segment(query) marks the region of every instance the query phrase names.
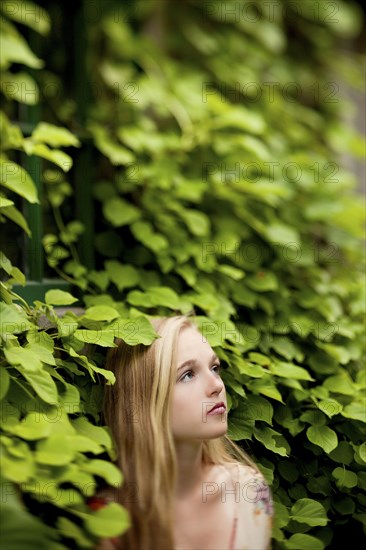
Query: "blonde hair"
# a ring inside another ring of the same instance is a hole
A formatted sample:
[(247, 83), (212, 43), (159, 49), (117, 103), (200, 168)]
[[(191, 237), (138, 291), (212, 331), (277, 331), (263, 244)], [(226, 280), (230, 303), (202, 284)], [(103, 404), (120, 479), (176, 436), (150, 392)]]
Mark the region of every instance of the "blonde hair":
[[(105, 368), (114, 372), (116, 379), (115, 385), (105, 386), (103, 409), (104, 420), (110, 431), (116, 447), (117, 457), (116, 464), (123, 473), (124, 481), (121, 487), (116, 490), (115, 499), (128, 509), (132, 525), (120, 538), (120, 549), (128, 550), (172, 550), (174, 546), (173, 530), (174, 490), (177, 473), (177, 465), (175, 447), (170, 424), (170, 409), (176, 376), (177, 359), (176, 354), (179, 333), (183, 328), (192, 327), (198, 330), (187, 314), (178, 316), (150, 319), (155, 331), (161, 336), (148, 346), (141, 344), (132, 347), (119, 339), (118, 347), (108, 350)], [(245, 453), (225, 435), (216, 439), (203, 441), (203, 463), (224, 464), (237, 462), (246, 464), (258, 469)]]

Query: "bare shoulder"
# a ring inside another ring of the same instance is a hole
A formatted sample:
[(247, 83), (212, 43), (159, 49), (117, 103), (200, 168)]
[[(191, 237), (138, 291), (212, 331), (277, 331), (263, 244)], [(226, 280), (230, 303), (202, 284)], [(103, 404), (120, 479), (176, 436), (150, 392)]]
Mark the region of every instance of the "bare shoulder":
[(234, 482), (237, 507), (236, 517), (238, 518), (238, 524), (236, 544), (235, 548), (255, 548), (259, 550), (265, 550), (269, 548), (270, 544), (272, 531), (273, 505), (271, 491), (262, 474), (258, 469), (246, 464), (236, 463), (231, 466), (231, 470)]
[(246, 483), (251, 481), (256, 482), (264, 481), (263, 475), (261, 473), (258, 469), (247, 464), (242, 463), (238, 462), (229, 462), (224, 464), (224, 468), (225, 468), (228, 478), (232, 480), (233, 482)]

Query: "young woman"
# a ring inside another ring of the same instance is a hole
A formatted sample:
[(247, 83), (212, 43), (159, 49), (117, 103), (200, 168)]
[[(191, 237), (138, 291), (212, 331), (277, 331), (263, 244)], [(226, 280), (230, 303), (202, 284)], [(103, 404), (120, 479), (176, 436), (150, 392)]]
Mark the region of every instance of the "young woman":
[(105, 500), (116, 500), (128, 509), (132, 526), (118, 539), (102, 539), (97, 550), (221, 550), (266, 550), (270, 546), (272, 513), (271, 498), (268, 487), (258, 469), (242, 450), (227, 437), (227, 407), (225, 387), (221, 378), (219, 359), (190, 319), (183, 315), (169, 318), (152, 319), (152, 324), (160, 337), (149, 346), (130, 346), (120, 340), (118, 347), (110, 349), (105, 366), (114, 372), (116, 379), (114, 386), (105, 386), (104, 418), (116, 443), (117, 457), (116, 463), (123, 473), (125, 481), (121, 487), (104, 493)]

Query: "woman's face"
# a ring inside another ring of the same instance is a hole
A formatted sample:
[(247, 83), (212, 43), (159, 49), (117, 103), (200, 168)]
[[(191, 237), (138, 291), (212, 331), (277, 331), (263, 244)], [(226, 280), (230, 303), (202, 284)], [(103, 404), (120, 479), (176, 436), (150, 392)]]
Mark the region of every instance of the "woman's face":
[[(208, 343), (196, 329), (189, 327), (181, 330), (178, 341), (178, 355), (176, 380), (173, 392), (172, 413), (172, 425), (173, 437), (177, 440), (199, 440), (217, 438), (227, 433), (227, 408), (225, 387), (220, 375), (219, 360)], [(221, 402), (225, 404), (225, 412), (221, 413), (218, 408), (218, 414), (209, 413), (213, 406)]]

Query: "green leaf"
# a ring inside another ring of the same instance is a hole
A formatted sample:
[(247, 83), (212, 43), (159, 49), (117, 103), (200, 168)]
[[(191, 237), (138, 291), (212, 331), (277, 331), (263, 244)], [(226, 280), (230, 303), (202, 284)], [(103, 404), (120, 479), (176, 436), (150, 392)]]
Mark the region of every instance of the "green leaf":
[(106, 200), (103, 204), (103, 213), (107, 221), (109, 221), (112, 225), (116, 227), (120, 227), (124, 225), (129, 224), (140, 218), (141, 216), (140, 210), (119, 197), (113, 197)]
[(262, 443), (265, 447), (273, 452), (282, 456), (287, 456), (291, 450), (285, 438), (278, 432), (269, 427), (259, 428), (255, 427), (253, 432), (256, 439)]
[(291, 246), (291, 251), (296, 252), (296, 250), (300, 249), (300, 238), (297, 230), (290, 226), (278, 222), (266, 225), (265, 230), (265, 236), (272, 242), (276, 244), (282, 244), (287, 246), (287, 247)]
[(224, 339), (223, 334), (222, 328), (222, 324), (214, 321), (205, 316), (195, 316), (195, 323), (202, 335), (205, 340), (207, 340), (211, 347), (221, 346)]
[(359, 456), (362, 461), (366, 464), (366, 442), (364, 442), (358, 447), (358, 451), (357, 451)]
[(213, 126), (216, 128), (232, 127), (248, 131), (254, 134), (261, 134), (264, 132), (266, 125), (262, 115), (249, 110), (242, 106), (236, 106), (238, 107), (231, 106), (231, 108), (224, 114), (217, 118), (213, 119)]
[(326, 417), (320, 411), (314, 410), (309, 410), (304, 413), (300, 415), (300, 421), (309, 423), (314, 426), (324, 426), (326, 423)]
[(336, 432), (330, 428), (326, 426), (311, 426), (307, 429), (306, 434), (310, 442), (322, 448), (328, 454), (337, 447), (338, 443), (338, 438)]
[(269, 357), (260, 353), (254, 352), (250, 352), (249, 355), (249, 359), (250, 361), (258, 364), (263, 366), (267, 366), (271, 364), (271, 361)]
[(39, 203), (36, 186), (28, 173), (19, 165), (12, 161), (0, 158), (0, 183), (12, 191), (24, 198), (31, 203)]
[[(24, 148), (25, 152), (29, 155), (34, 155), (39, 156), (46, 159), (60, 167), (64, 172), (68, 172), (71, 168), (73, 164), (72, 156), (71, 157), (63, 151), (50, 149), (46, 144), (40, 143), (35, 143), (29, 139), (25, 139), (23, 143)], [(52, 196), (50, 193), (50, 197), (55, 195), (55, 191), (52, 190)]]
[(57, 305), (58, 306), (69, 305), (78, 301), (78, 299), (73, 296), (69, 293), (65, 291), (53, 289), (46, 292), (45, 296), (45, 300), (47, 304)]
[(180, 309), (180, 301), (179, 297), (176, 292), (172, 289), (168, 287), (160, 286), (153, 286), (148, 289), (147, 294), (151, 301), (153, 305), (159, 306), (163, 306), (167, 307), (171, 309)]
[(5, 336), (9, 334), (17, 334), (29, 330), (32, 326), (28, 319), (26, 314), (23, 309), (18, 306), (14, 304), (9, 305), (2, 302), (0, 302), (0, 315), (1, 321), (0, 326), (1, 336)]
[(266, 399), (260, 396), (252, 395), (248, 395), (247, 399), (240, 405), (244, 408), (243, 414), (248, 420), (263, 421), (271, 425), (272, 425), (273, 408), (270, 402)]
[(148, 248), (152, 250), (157, 253), (162, 250), (167, 249), (169, 245), (169, 241), (162, 235), (155, 232), (153, 227), (151, 223), (144, 221), (137, 221), (132, 224), (130, 229), (135, 238), (142, 243)]
[(356, 508), (355, 502), (351, 498), (346, 496), (340, 499), (333, 503), (334, 508), (341, 514), (344, 515), (350, 515), (354, 513)]
[(140, 282), (140, 276), (138, 270), (134, 266), (130, 265), (124, 265), (119, 262), (115, 260), (110, 260), (105, 262), (105, 268), (110, 279), (113, 283), (117, 286), (118, 290), (135, 286)]
[(23, 64), (29, 67), (36, 69), (42, 68), (44, 66), (44, 62), (35, 55), (30, 49), (28, 45), (21, 35), (17, 33), (12, 34), (3, 34), (2, 37), (1, 49), (2, 59), (2, 66), (6, 66), (10, 62)]
[(120, 338), (130, 345), (135, 345), (139, 344), (150, 345), (158, 336), (153, 327), (147, 318), (143, 316), (139, 316), (129, 319), (119, 319), (113, 322), (108, 328), (108, 330), (113, 330), (115, 337)]
[[(347, 348), (343, 346), (339, 346), (332, 344), (328, 344), (318, 341), (317, 346), (322, 349), (328, 354), (332, 357), (338, 362), (342, 364), (346, 364), (349, 362), (350, 358), (349, 352)], [(337, 317), (334, 316), (332, 312), (332, 308), (324, 301), (317, 305), (317, 309), (322, 313), (323, 313), (329, 322), (333, 322)]]
[(116, 379), (114, 373), (108, 369), (101, 368), (92, 363), (88, 360), (86, 356), (80, 355), (71, 347), (69, 350), (70, 356), (75, 358), (76, 362), (81, 365), (88, 370), (88, 371), (94, 383), (95, 379), (94, 373), (98, 373), (102, 375), (107, 380), (107, 384), (114, 384)]
[(64, 316), (66, 317), (57, 319), (58, 335), (60, 337), (71, 337), (78, 327), (78, 323), (74, 320), (69, 317), (70, 316)]
[(289, 520), (289, 512), (286, 506), (280, 503), (280, 502), (275, 501), (273, 502), (274, 508), (274, 523), (277, 528), (281, 528), (286, 526), (288, 524)]
[(257, 301), (257, 297), (256, 294), (243, 286), (238, 285), (233, 294), (233, 298), (237, 304), (248, 306), (250, 308), (254, 308)]
[(10, 377), (8, 371), (4, 366), (0, 367), (0, 400), (2, 400), (5, 396), (6, 395), (9, 388), (10, 382)]
[(307, 486), (308, 490), (314, 493), (318, 493), (323, 495), (326, 496), (330, 495), (330, 494), (332, 490), (330, 482), (327, 476), (319, 476), (317, 477), (312, 477), (308, 482), (306, 486)]
[[(39, 350), (38, 346), (41, 346), (42, 350), (40, 350), (40, 353), (48, 352), (47, 358), (41, 360), (47, 363), (48, 360), (54, 361), (49, 364), (55, 364), (53, 353), (54, 351), (54, 341), (51, 335), (44, 330), (39, 330), (40, 327), (36, 326), (32, 326), (32, 329), (27, 332), (26, 339), (31, 346), (36, 345), (36, 349)], [(52, 355), (53, 359), (50, 359)]]
[(22, 228), (30, 238), (31, 234), (31, 231), (26, 220), (19, 210), (14, 206), (10, 206), (2, 208), (1, 213), (2, 214)]
[(251, 439), (253, 434), (254, 426), (254, 420), (246, 417), (247, 408), (243, 406), (243, 402), (240, 402), (238, 407), (230, 412), (228, 419), (228, 435), (232, 440), (236, 441), (246, 439)]
[(79, 513), (80, 516), (84, 519), (84, 523), (89, 532), (98, 537), (114, 537), (119, 535), (126, 531), (131, 525), (130, 516), (127, 510), (116, 503), (112, 502), (96, 512), (90, 515)]
[(37, 84), (33, 78), (23, 71), (16, 73), (2, 72), (0, 84), (0, 89), (9, 100), (14, 100), (29, 105), (34, 105), (38, 103), (39, 99), (39, 89)]
[(50, 29), (50, 17), (45, 9), (44, 9), (38, 4), (26, 0), (22, 0), (21, 3), (14, 3), (14, 0), (2, 0), (1, 4), (1, 8), (8, 18), (31, 28), (44, 36), (47, 35)]
[(341, 412), (342, 416), (352, 419), (360, 421), (364, 423), (366, 423), (366, 403), (364, 402), (352, 402), (344, 407), (344, 408)]
[(194, 210), (186, 209), (182, 209), (179, 213), (182, 218), (186, 224), (191, 233), (196, 236), (204, 236), (209, 235), (210, 229), (210, 223), (209, 219), (206, 214), (202, 212)]
[(11, 273), (11, 282), (15, 282), (23, 286), (25, 286), (26, 282), (25, 275), (17, 267), (13, 267)]
[(140, 291), (131, 291), (127, 296), (127, 301), (131, 304), (137, 306), (141, 306), (148, 307), (156, 305), (157, 306), (163, 306), (167, 307), (171, 309), (180, 309), (180, 300), (178, 296), (174, 290), (168, 287), (157, 286), (155, 287), (150, 287), (145, 293)]
[(292, 507), (290, 513), (291, 519), (292, 519), (300, 523), (304, 523), (312, 527), (317, 526), (323, 526), (327, 525), (328, 520), (326, 511), (324, 507), (318, 502), (312, 499), (306, 498), (302, 498), (297, 501)]
[(299, 476), (299, 472), (297, 466), (293, 463), (287, 460), (285, 461), (280, 461), (278, 464), (278, 470), (281, 476), (292, 484), (296, 482)]
[(332, 472), (332, 476), (337, 480), (336, 483), (340, 489), (345, 488), (352, 488), (357, 486), (358, 480), (357, 474), (351, 471), (341, 467), (336, 467)]
[(23, 444), (20, 450), (24, 452), (18, 452), (21, 445), (8, 446), (7, 449), (2, 449), (2, 474), (9, 480), (18, 483), (25, 482), (34, 477), (35, 471), (35, 466), (32, 453), (29, 448), (23, 441), (19, 444)]
[(18, 365), (23, 367), (25, 371), (34, 372), (42, 370), (42, 363), (37, 353), (25, 348), (21, 347), (12, 347), (4, 350), (4, 354), (9, 363), (13, 365)]
[(110, 486), (119, 487), (123, 480), (123, 476), (119, 468), (113, 464), (104, 460), (93, 459), (81, 465), (82, 470), (99, 476), (103, 478)]
[(30, 440), (30, 441), (44, 438), (50, 436), (53, 430), (53, 425), (45, 414), (40, 414), (39, 412), (35, 412), (31, 411), (26, 416), (21, 422), (12, 428), (11, 432), (26, 440)]
[(1, 483), (1, 500), (2, 504), (1, 531), (1, 540), (2, 546), (8, 550), (52, 550), (52, 542), (49, 529), (43, 522), (34, 515), (27, 511), (18, 490), (18, 483), (11, 484), (9, 480)]
[(0, 208), (4, 208), (9, 206), (14, 205), (14, 202), (10, 200), (0, 196)]
[(286, 336), (280, 337), (282, 336), (274, 336), (273, 341), (271, 345), (274, 350), (280, 355), (288, 360), (297, 359), (295, 360), (302, 361), (303, 357), (304, 357), (298, 346), (294, 343)]
[(246, 277), (246, 284), (253, 290), (260, 292), (264, 292), (273, 290), (277, 290), (278, 286), (277, 276), (273, 273), (268, 271), (259, 271), (255, 275)]
[(52, 434), (48, 438), (37, 443), (35, 454), (35, 459), (37, 463), (53, 466), (62, 466), (71, 462), (75, 455), (75, 451), (70, 441), (70, 437), (63, 434)]
[(12, 304), (13, 300), (13, 293), (10, 292), (7, 285), (0, 281), (0, 296), (4, 303), (8, 305)]
[(77, 525), (75, 523), (64, 517), (59, 517), (57, 523), (57, 527), (58, 531), (62, 536), (66, 538), (70, 538), (74, 540), (78, 548), (90, 548), (92, 544), (91, 539), (86, 536), (84, 531)]
[(345, 395), (349, 395), (354, 396), (355, 392), (355, 388), (353, 382), (351, 378), (347, 372), (343, 371), (342, 373), (329, 377), (324, 381), (323, 386), (333, 393), (339, 393)]
[(96, 321), (111, 321), (119, 316), (118, 311), (114, 308), (110, 306), (106, 305), (98, 305), (96, 306), (92, 306), (88, 308), (85, 312), (83, 316), (84, 318)]
[(72, 425), (80, 435), (82, 435), (94, 441), (106, 449), (111, 449), (112, 445), (111, 439), (109, 434), (104, 428), (99, 426), (95, 426), (88, 421), (86, 417), (82, 416), (72, 421)]
[[(56, 366), (55, 358), (53, 354), (53, 344), (51, 347), (46, 347), (45, 343), (46, 337), (49, 335), (42, 333), (36, 333), (40, 341), (42, 337), (42, 341), (39, 343), (37, 343), (37, 339), (33, 336), (32, 338), (35, 342), (30, 341), (30, 342), (24, 349), (33, 353), (44, 363), (50, 365)], [(51, 340), (52, 344), (54, 342)], [(27, 337), (28, 340), (28, 334)]]
[(340, 441), (336, 449), (335, 449), (328, 455), (331, 459), (337, 462), (348, 465), (352, 463), (354, 456), (354, 451), (352, 447), (349, 442), (345, 441)]
[(312, 381), (314, 380), (308, 372), (304, 368), (291, 364), (292, 363), (278, 362), (276, 361), (270, 368), (272, 373), (277, 376), (287, 378), (301, 380), (307, 380)]
[(343, 407), (337, 400), (328, 398), (330, 399), (325, 399), (320, 401), (316, 403), (319, 409), (330, 418), (338, 414), (342, 411)]
[(323, 550), (324, 546), (323, 542), (319, 539), (311, 535), (299, 533), (294, 533), (285, 543), (285, 548), (289, 550)]
[(278, 401), (283, 402), (282, 397), (280, 393), (276, 387), (271, 379), (266, 375), (261, 378), (256, 380), (252, 380), (248, 383), (248, 387), (256, 394), (260, 393), (261, 394), (274, 399)]
[(88, 272), (88, 279), (98, 287), (99, 287), (103, 293), (107, 288), (110, 280), (108, 275), (106, 272), (102, 271), (98, 272), (93, 270)]
[(106, 329), (94, 330), (84, 329), (80, 329), (75, 331), (74, 336), (79, 340), (86, 343), (98, 345), (104, 347), (117, 347), (114, 343), (115, 331)]
[(131, 163), (135, 160), (135, 157), (131, 151), (119, 144), (110, 137), (106, 129), (99, 125), (90, 125), (89, 128), (93, 135), (95, 140), (95, 144), (98, 149), (109, 159), (112, 164), (116, 166), (121, 165), (125, 165)]
[(75, 135), (65, 128), (54, 125), (49, 123), (43, 122), (39, 122), (33, 131), (31, 135), (31, 139), (36, 142), (44, 143), (49, 145), (55, 147), (69, 146), (80, 147), (81, 144), (79, 140)]
[(244, 271), (242, 271), (242, 270), (229, 265), (223, 264), (219, 265), (218, 265), (216, 269), (221, 273), (222, 273), (235, 280), (241, 280), (245, 275)]
[(24, 377), (29, 383), (40, 398), (47, 403), (54, 404), (58, 402), (57, 388), (55, 383), (51, 375), (44, 370), (40, 370), (39, 372), (30, 372), (18, 367), (16, 367), (21, 373)]

